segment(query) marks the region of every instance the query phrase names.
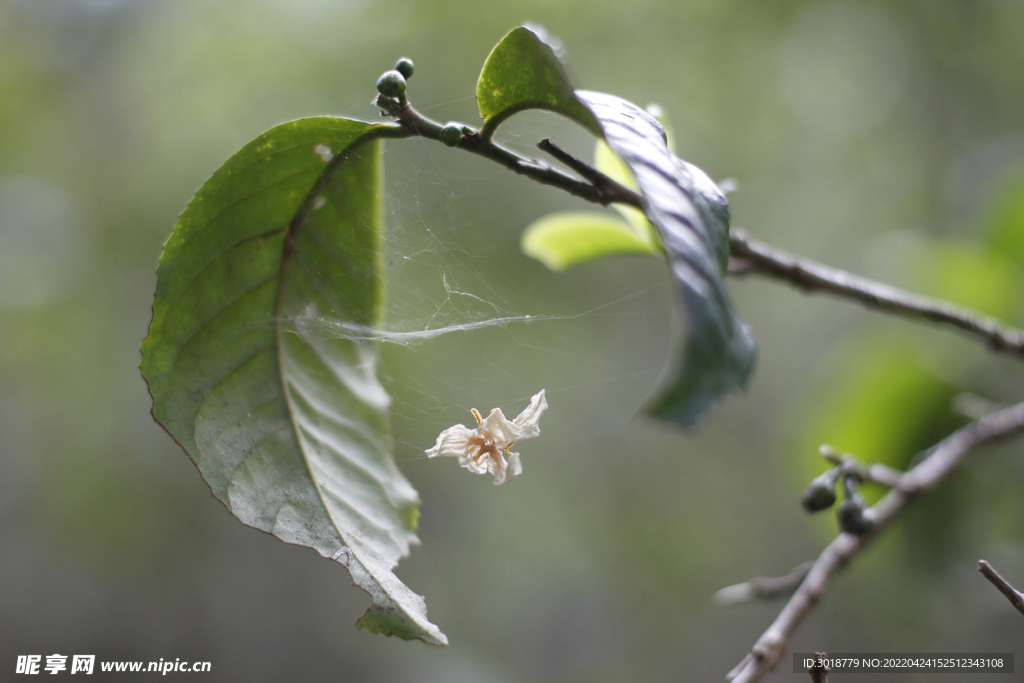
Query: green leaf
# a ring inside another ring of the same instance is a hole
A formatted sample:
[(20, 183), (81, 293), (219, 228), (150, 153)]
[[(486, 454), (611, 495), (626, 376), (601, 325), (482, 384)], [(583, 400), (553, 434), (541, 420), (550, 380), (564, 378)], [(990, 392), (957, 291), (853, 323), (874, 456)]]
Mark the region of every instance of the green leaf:
[(550, 110), (564, 115), (579, 122), (600, 136), (600, 128), (593, 116), (576, 98), (563, 61), (559, 44), (549, 36), (543, 28), (535, 26), (524, 26), (511, 31), (495, 47), (487, 58), (477, 83), (477, 100), (479, 112), (484, 121), (481, 131), (483, 139), (489, 139), (501, 122), (518, 111), (533, 108)]
[(241, 521), (290, 543), (306, 546), (346, 566), (356, 584), (370, 594), (373, 604), (358, 624), (372, 631), (446, 645), (446, 636), (427, 620), (424, 601), (395, 577), (391, 570), (414, 542), (419, 497), (392, 461), (388, 431), (388, 397), (375, 376), (377, 349), (373, 343), (334, 338), (314, 331), (310, 321), (376, 325), (383, 308), (380, 136), (385, 126), (322, 116), (290, 122), (264, 133), (229, 159), (198, 192), (175, 227), (161, 254), (151, 330), (143, 345), (142, 371), (154, 400), (153, 416), (190, 455), (214, 494)]
[(524, 253), (539, 260), (552, 270), (559, 271), (571, 266), (602, 257), (623, 254), (637, 254), (660, 255), (660, 250), (647, 241), (626, 223), (612, 216), (594, 212), (563, 212), (549, 215), (533, 223), (523, 233), (521, 244)]
[[(666, 132), (654, 118), (634, 104), (607, 94), (571, 90), (558, 43), (538, 27), (521, 27), (510, 32), (493, 50), (484, 66), (477, 87), (478, 106), (485, 121), (480, 134), (487, 140), (503, 119), (525, 108), (545, 108), (567, 116), (604, 138), (611, 152), (627, 166), (645, 200), (644, 214), (656, 228), (669, 262), (671, 275), (680, 293), (681, 311), (688, 328), (679, 363), (666, 377), (659, 395), (646, 409), (652, 416), (691, 427), (711, 404), (723, 395), (745, 386), (753, 367), (756, 348), (750, 331), (732, 309), (722, 280), (729, 257), (728, 229), (729, 221), (728, 202), (719, 188), (701, 169), (676, 157), (669, 149)], [(626, 174), (606, 158), (597, 161), (622, 179)], [(635, 227), (638, 219), (627, 212), (626, 217)]]
[[(619, 183), (634, 190), (640, 191), (636, 181), (628, 167), (608, 146), (603, 139), (596, 142), (593, 167)], [(629, 224), (637, 234), (646, 235), (645, 240), (661, 249), (656, 229), (647, 219), (646, 215), (639, 209), (631, 205), (615, 203), (611, 205)]]
[(575, 94), (599, 121), (610, 150), (628, 166), (645, 200), (645, 214), (658, 231), (680, 298), (682, 315), (687, 321), (687, 333), (678, 365), (663, 379), (663, 389), (647, 410), (651, 415), (689, 427), (720, 396), (745, 386), (753, 367), (756, 348), (750, 331), (733, 310), (722, 280), (728, 260), (728, 202), (718, 186), (697, 167), (678, 158), (669, 150), (663, 128), (654, 118), (632, 103), (607, 94), (579, 91)]

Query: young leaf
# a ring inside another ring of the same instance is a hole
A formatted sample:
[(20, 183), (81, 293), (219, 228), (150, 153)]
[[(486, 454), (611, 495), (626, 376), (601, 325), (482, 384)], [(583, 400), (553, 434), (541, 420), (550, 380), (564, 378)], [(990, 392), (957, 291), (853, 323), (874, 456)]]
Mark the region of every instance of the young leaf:
[(560, 46), (539, 26), (524, 26), (512, 30), (495, 47), (487, 58), (477, 83), (477, 100), (479, 112), (484, 121), (480, 135), (485, 139), (490, 139), (498, 125), (514, 113), (531, 108), (547, 109), (574, 119), (600, 136), (600, 127), (587, 109), (576, 98), (562, 59)]
[(659, 396), (647, 409), (652, 415), (690, 427), (717, 398), (745, 385), (755, 358), (755, 345), (749, 330), (732, 309), (721, 278), (728, 261), (728, 206), (723, 192), (698, 168), (680, 159), (669, 151), (662, 126), (642, 109), (622, 99), (602, 93), (577, 91), (576, 96), (600, 122), (606, 142), (614, 153), (628, 165), (645, 200), (645, 214), (656, 227), (668, 259), (671, 274), (680, 292), (683, 316), (689, 321), (681, 361)]
[(523, 252), (539, 260), (552, 270), (557, 271), (594, 259), (621, 254), (649, 254), (660, 255), (660, 249), (650, 243), (623, 221), (612, 216), (595, 212), (563, 212), (549, 215), (533, 223), (524, 231), (521, 242)]
[(303, 324), (309, 318), (374, 326), (382, 312), (381, 239), (382, 233), (380, 139), (384, 127), (330, 116), (288, 122), (259, 136), (228, 160), (199, 191), (177, 223), (161, 255), (150, 333), (143, 345), (142, 371), (154, 400), (153, 416), (190, 455), (214, 494), (241, 521), (290, 543), (307, 546), (347, 567), (355, 584), (370, 593), (373, 604), (357, 624), (372, 631), (446, 645), (446, 636), (427, 620), (424, 601), (396, 578), (391, 570), (414, 542), (419, 496), (396, 467), (390, 453), (387, 418), (389, 398), (374, 376), (378, 353), (373, 343), (329, 338)]

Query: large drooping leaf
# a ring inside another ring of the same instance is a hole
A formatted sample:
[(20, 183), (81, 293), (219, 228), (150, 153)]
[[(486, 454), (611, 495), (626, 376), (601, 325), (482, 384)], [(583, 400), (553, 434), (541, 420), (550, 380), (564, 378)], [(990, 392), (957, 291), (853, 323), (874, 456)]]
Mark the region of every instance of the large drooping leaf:
[(702, 170), (670, 153), (660, 124), (639, 107), (616, 96), (579, 90), (576, 94), (600, 122), (608, 146), (629, 166), (643, 195), (645, 214), (658, 231), (682, 305), (682, 313), (688, 324), (681, 361), (659, 395), (647, 408), (652, 415), (690, 427), (718, 397), (744, 386), (754, 365), (756, 346), (749, 330), (732, 308), (722, 280), (728, 261), (728, 203), (723, 193)]
[(425, 603), (391, 572), (414, 542), (419, 496), (398, 470), (389, 452), (388, 397), (375, 376), (376, 345), (315, 334), (306, 319), (375, 326), (383, 308), (380, 126), (328, 116), (293, 121), (273, 128), (244, 147), (219, 169), (189, 204), (165, 245), (160, 261), (151, 330), (143, 345), (142, 371), (154, 400), (153, 416), (190, 455), (214, 494), (241, 521), (291, 543), (307, 546), (345, 566), (356, 584), (370, 594), (373, 604), (357, 624), (372, 631), (444, 645), (447, 638), (426, 618)]
[(745, 385), (754, 364), (755, 345), (749, 330), (732, 309), (722, 280), (729, 256), (728, 237), (729, 216), (727, 199), (715, 183), (697, 167), (678, 158), (669, 150), (664, 130), (654, 118), (634, 104), (607, 94), (573, 90), (554, 43), (542, 30), (521, 28), (510, 32), (492, 52), (478, 82), (478, 101), (486, 130), (518, 110), (533, 107), (551, 109), (571, 118), (603, 137), (612, 152), (626, 164), (642, 195), (646, 217), (656, 227), (680, 296), (682, 316), (687, 320), (687, 331), (679, 363), (669, 374), (659, 395), (647, 408), (650, 415), (690, 427), (717, 398)]
[(477, 101), (479, 112), (484, 121), (480, 134), (488, 140), (499, 124), (513, 114), (524, 109), (537, 108), (551, 110), (576, 120), (596, 134), (600, 134), (600, 127), (586, 108), (576, 99), (563, 62), (560, 45), (539, 26), (524, 26), (512, 30), (495, 47), (487, 58), (477, 83)]

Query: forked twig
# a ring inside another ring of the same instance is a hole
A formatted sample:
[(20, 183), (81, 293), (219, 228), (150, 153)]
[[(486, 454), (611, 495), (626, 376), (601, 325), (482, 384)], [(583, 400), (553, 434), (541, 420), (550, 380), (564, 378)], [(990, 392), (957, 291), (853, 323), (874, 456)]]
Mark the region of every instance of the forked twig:
[[(967, 454), (978, 446), (1024, 429), (1024, 403), (989, 413), (955, 432), (928, 451), (918, 464), (899, 477), (898, 484), (873, 506), (874, 528), (863, 536), (841, 533), (815, 560), (785, 607), (743, 660), (726, 677), (733, 683), (757, 681), (778, 662), (794, 630), (822, 595), (831, 577), (892, 521), (915, 496), (933, 487), (961, 465)], [(733, 274), (761, 274), (788, 282), (804, 290), (824, 292), (851, 299), (871, 308), (903, 316), (952, 326), (988, 344), (992, 349), (1024, 357), (1024, 331), (1007, 327), (994, 319), (944, 301), (924, 297), (795, 256), (752, 239), (741, 230), (733, 229), (730, 235), (730, 254), (735, 260)], [(563, 162), (584, 179), (575, 178), (537, 159), (528, 158), (481, 137), (479, 132), (465, 127), (463, 137), (453, 145), (502, 164), (513, 171), (595, 203), (621, 202), (643, 208), (640, 196), (545, 140), (540, 147)], [(416, 135), (441, 141), (442, 125), (429, 119), (403, 101), (389, 113), (395, 117), (397, 125), (380, 130), (380, 137), (404, 137)]]
[(862, 537), (842, 532), (827, 546), (815, 561), (803, 582), (768, 629), (764, 632), (747, 655), (725, 678), (732, 683), (750, 683), (761, 679), (781, 658), (794, 631), (821, 597), (831, 578), (865, 546), (896, 518), (915, 497), (932, 489), (962, 465), (970, 452), (981, 445), (1005, 438), (1024, 430), (1024, 401), (986, 415), (956, 431), (924, 453), (918, 464), (901, 476), (899, 487), (891, 489), (873, 506), (874, 528)]
[[(760, 274), (786, 281), (806, 291), (820, 291), (855, 300), (868, 307), (911, 318), (917, 318), (952, 326), (983, 340), (993, 349), (1024, 357), (1024, 331), (1007, 327), (992, 318), (948, 302), (918, 295), (798, 257), (750, 238), (743, 230), (733, 227), (730, 231), (730, 254), (735, 259), (731, 273), (736, 274)], [(517, 173), (544, 184), (554, 186), (588, 201), (605, 205), (616, 202), (624, 203), (643, 209), (643, 200), (636, 192), (624, 186), (545, 139), (539, 143), (540, 148), (559, 159), (584, 179), (575, 178), (540, 160), (525, 157), (481, 136), (478, 131), (465, 127), (465, 134), (454, 146), (490, 159)], [(441, 124), (426, 117), (404, 100), (400, 106), (396, 105), (386, 112), (394, 116), (398, 125), (378, 130), (379, 137), (406, 137), (414, 135), (441, 141)]]

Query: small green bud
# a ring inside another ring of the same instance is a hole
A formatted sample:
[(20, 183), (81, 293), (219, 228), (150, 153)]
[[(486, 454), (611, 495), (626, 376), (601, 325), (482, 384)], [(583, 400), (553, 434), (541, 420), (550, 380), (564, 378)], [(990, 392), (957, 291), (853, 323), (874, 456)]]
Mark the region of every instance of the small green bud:
[(450, 122), (442, 128), (440, 135), (442, 142), (449, 147), (457, 146), (463, 137), (463, 124), (456, 122)]
[(414, 66), (412, 60), (402, 57), (396, 64), (395, 68), (407, 81), (414, 74)]
[(392, 70), (384, 73), (377, 82), (377, 88), (380, 94), (386, 97), (401, 97), (405, 94), (407, 85), (405, 78), (398, 70)]
[(859, 496), (845, 499), (838, 507), (836, 514), (839, 527), (841, 531), (861, 536), (870, 532), (873, 527), (873, 515), (861, 498)]

